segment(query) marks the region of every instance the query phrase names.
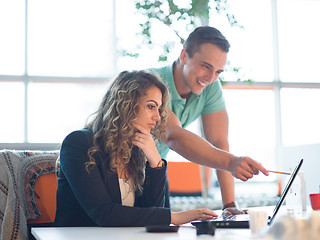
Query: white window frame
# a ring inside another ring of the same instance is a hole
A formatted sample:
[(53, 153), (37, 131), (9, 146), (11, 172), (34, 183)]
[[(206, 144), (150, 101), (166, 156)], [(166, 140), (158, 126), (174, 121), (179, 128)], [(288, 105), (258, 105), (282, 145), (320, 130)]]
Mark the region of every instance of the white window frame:
[[(245, 82), (229, 82), (223, 87), (226, 89), (252, 89), (273, 90), (275, 94), (276, 138), (275, 150), (276, 154), (276, 160), (280, 159), (281, 150), (283, 147), (281, 129), (281, 108), (280, 110), (281, 98), (280, 91), (284, 88), (305, 88), (316, 89), (320, 88), (320, 83), (296, 82), (281, 82), (279, 72), (278, 34), (277, 15), (277, 0), (270, 0), (272, 7), (273, 48), (274, 62), (274, 81), (270, 82), (255, 82), (252, 84)], [(28, 0), (25, 0), (26, 7), (25, 10), (25, 56), (25, 73), (22, 75), (0, 75), (0, 81), (11, 82), (24, 82), (24, 107), (25, 111), (24, 120), (24, 139), (23, 143), (0, 143), (0, 148), (27, 149), (42, 149), (46, 150), (57, 149), (59, 145), (58, 143), (28, 143), (28, 87), (29, 83), (34, 82), (61, 83), (66, 83), (75, 82), (79, 83), (104, 82), (111, 79), (101, 78), (85, 78), (63, 77), (37, 76), (31, 76), (27, 74), (28, 64), (28, 43), (27, 39), (28, 33)], [(113, 32), (113, 43), (116, 47), (116, 0), (113, 0), (114, 11)], [(113, 60), (117, 63), (118, 56), (115, 47), (113, 53)]]

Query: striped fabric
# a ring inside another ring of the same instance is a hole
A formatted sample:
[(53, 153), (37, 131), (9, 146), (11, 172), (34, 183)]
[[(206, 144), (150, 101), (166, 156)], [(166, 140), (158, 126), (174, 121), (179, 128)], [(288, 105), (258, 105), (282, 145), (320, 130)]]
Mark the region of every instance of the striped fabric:
[(15, 239), (28, 239), (27, 226), (27, 220), (33, 219), (37, 219), (41, 214), (36, 204), (35, 197), (34, 186), (37, 178), (44, 174), (55, 172), (55, 163), (60, 151), (25, 151), (7, 150), (5, 149), (0, 151), (0, 240)]

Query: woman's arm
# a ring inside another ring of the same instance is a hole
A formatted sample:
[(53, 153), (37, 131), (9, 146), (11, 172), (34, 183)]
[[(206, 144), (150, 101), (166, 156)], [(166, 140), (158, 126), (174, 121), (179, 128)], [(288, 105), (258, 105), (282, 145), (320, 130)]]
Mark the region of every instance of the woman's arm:
[(160, 167), (153, 168), (147, 163), (146, 171), (145, 173), (146, 177), (145, 178), (145, 182), (143, 186), (143, 193), (141, 199), (138, 204), (140, 205), (138, 206), (149, 207), (153, 206), (158, 207), (164, 207), (165, 197), (165, 183), (166, 175), (167, 163), (165, 160), (161, 160), (163, 161), (163, 165)]
[(204, 208), (201, 209), (195, 209), (187, 211), (181, 212), (172, 212), (171, 215), (171, 224), (179, 225), (182, 224), (187, 223), (191, 221), (198, 220), (206, 220), (214, 218), (212, 217), (216, 217), (219, 216), (212, 211), (208, 209)]

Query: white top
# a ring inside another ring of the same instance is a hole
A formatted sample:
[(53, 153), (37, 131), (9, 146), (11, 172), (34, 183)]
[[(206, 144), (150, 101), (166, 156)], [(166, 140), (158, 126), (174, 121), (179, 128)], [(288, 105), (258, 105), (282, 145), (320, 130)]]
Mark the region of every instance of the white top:
[(133, 207), (134, 205), (135, 195), (131, 185), (131, 181), (126, 181), (123, 179), (119, 178), (119, 183), (121, 195), (122, 205), (126, 206), (130, 206)]

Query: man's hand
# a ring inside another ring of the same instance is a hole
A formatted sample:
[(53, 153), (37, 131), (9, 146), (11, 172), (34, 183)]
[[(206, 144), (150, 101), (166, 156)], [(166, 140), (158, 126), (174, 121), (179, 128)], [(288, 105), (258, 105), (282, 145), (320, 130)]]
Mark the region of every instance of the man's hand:
[(243, 210), (239, 208), (235, 207), (231, 207), (229, 208), (225, 208), (222, 213), (223, 216), (237, 215), (242, 214), (247, 214), (247, 210)]
[(243, 181), (246, 181), (251, 178), (255, 175), (258, 175), (260, 171), (265, 175), (268, 176), (269, 174), (267, 170), (259, 163), (248, 157), (236, 157), (230, 161), (230, 165), (229, 170), (234, 177), (239, 179)]

